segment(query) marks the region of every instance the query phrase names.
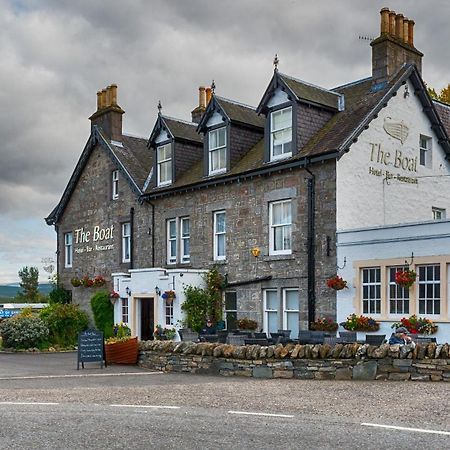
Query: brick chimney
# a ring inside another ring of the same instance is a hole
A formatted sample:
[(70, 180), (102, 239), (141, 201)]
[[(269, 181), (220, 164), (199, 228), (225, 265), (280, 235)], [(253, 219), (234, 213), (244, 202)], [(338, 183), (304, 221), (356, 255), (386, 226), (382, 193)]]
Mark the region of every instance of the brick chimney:
[(381, 32), (379, 37), (371, 42), (372, 50), (372, 76), (374, 83), (378, 83), (389, 80), (398, 70), (405, 63), (414, 63), (417, 67), (420, 73), (422, 69), (422, 60), (423, 54), (414, 47), (414, 21), (409, 19), (386, 8), (382, 8), (380, 12), (381, 16)]
[(94, 125), (96, 125), (102, 129), (106, 136), (113, 140), (120, 142), (122, 141), (122, 116), (124, 112), (121, 107), (117, 104), (117, 84), (112, 84), (101, 91), (97, 92), (97, 111), (89, 118), (91, 121), (91, 131)]
[(207, 103), (206, 98), (206, 88), (200, 85), (199, 90), (199, 103), (197, 107), (191, 112), (192, 122), (197, 123), (199, 123), (203, 114), (205, 113)]

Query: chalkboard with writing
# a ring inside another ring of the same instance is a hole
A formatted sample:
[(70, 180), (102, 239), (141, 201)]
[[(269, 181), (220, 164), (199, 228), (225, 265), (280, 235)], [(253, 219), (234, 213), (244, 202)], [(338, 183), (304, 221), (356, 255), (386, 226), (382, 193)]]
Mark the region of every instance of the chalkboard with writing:
[(84, 367), (84, 362), (93, 362), (100, 361), (102, 369), (104, 362), (106, 368), (106, 362), (104, 354), (104, 341), (103, 332), (93, 329), (89, 329), (85, 331), (78, 334), (78, 352), (77, 371), (81, 362), (83, 369)]

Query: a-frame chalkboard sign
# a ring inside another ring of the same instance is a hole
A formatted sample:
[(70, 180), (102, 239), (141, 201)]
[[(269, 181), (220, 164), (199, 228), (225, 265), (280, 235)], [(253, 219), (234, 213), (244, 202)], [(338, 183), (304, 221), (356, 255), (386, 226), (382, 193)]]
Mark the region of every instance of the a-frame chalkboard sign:
[(78, 348), (77, 371), (81, 362), (83, 369), (84, 367), (84, 362), (93, 362), (100, 361), (102, 369), (104, 364), (107, 366), (105, 357), (103, 332), (93, 329), (88, 329), (78, 334)]

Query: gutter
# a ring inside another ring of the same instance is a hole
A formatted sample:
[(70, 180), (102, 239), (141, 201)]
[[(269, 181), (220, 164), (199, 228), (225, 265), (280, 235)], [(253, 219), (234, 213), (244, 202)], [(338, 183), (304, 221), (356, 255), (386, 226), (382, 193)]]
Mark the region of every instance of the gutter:
[(270, 274), (269, 276), (259, 277), (249, 280), (240, 281), (228, 283), (230, 282), (227, 282), (226, 288), (240, 286), (266, 281), (270, 281), (273, 278)]

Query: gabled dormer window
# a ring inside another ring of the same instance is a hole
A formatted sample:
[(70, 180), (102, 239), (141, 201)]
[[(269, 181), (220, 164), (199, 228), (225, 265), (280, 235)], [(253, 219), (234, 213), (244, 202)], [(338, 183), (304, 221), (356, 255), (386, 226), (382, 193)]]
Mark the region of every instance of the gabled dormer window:
[(209, 175), (217, 174), (226, 171), (226, 154), (227, 138), (226, 127), (222, 127), (208, 132), (208, 141), (209, 163)]
[(292, 155), (292, 107), (287, 107), (270, 113), (270, 160), (272, 161), (289, 157)]
[(171, 144), (165, 144), (157, 147), (157, 186), (164, 186), (170, 184), (172, 181), (172, 159)]

